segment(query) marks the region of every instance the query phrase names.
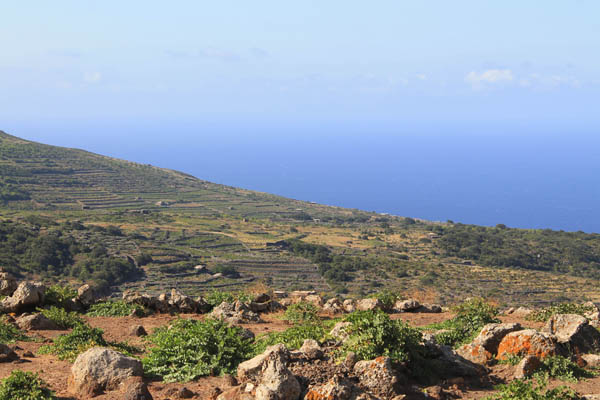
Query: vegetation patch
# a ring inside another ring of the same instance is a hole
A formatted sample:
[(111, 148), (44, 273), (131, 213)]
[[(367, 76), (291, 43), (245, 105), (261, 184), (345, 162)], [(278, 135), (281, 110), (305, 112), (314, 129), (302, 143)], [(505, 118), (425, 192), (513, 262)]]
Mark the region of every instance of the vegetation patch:
[(213, 290), (204, 296), (204, 300), (213, 308), (219, 305), (223, 302), (233, 303), (237, 300), (244, 302), (247, 302), (251, 300), (251, 295), (242, 292), (238, 293), (226, 292), (225, 291)]
[(575, 382), (581, 379), (594, 377), (596, 375), (580, 367), (575, 363), (567, 358), (560, 356), (554, 356), (550, 357), (547, 357), (541, 360), (542, 362), (541, 366), (535, 374), (537, 377), (552, 378), (559, 379), (565, 381)]
[(541, 322), (545, 322), (549, 320), (553, 315), (560, 314), (576, 314), (584, 316), (587, 313), (593, 310), (592, 307), (589, 307), (582, 304), (570, 303), (562, 303), (536, 310), (527, 316), (526, 318), (533, 321)]
[(279, 332), (273, 332), (256, 339), (253, 352), (255, 355), (260, 354), (265, 351), (267, 347), (281, 343), (285, 345), (289, 349), (296, 349), (300, 348), (306, 339), (313, 339), (320, 342), (326, 335), (326, 328), (321, 324), (300, 324), (287, 329), (287, 330)]
[(88, 310), (87, 315), (95, 317), (121, 317), (130, 315), (135, 312), (137, 314), (145, 314), (146, 310), (142, 306), (134, 304), (129, 304), (121, 300), (117, 301), (110, 301), (97, 303), (91, 306)]
[(0, 383), (0, 400), (51, 400), (56, 398), (53, 392), (48, 388), (46, 383), (36, 374), (29, 372), (25, 372), (18, 370), (13, 370), (10, 375)]
[(481, 298), (476, 298), (466, 301), (452, 310), (457, 314), (453, 318), (440, 323), (428, 326), (429, 329), (445, 330), (436, 336), (436, 341), (440, 344), (456, 347), (472, 341), (486, 324), (500, 322), (496, 317), (498, 313), (498, 309)]
[(539, 400), (577, 400), (582, 398), (574, 390), (565, 386), (561, 386), (553, 389), (546, 389), (547, 381), (542, 380), (537, 383), (531, 380), (523, 380), (517, 379), (508, 384), (500, 385), (496, 388), (500, 392), (486, 398), (486, 400), (514, 400), (518, 399)]
[(0, 320), (0, 344), (8, 344), (13, 343), (17, 341), (28, 340), (28, 337), (19, 330), (18, 328), (6, 321), (6, 320), (3, 316)]
[(321, 321), (318, 315), (318, 308), (314, 304), (307, 302), (299, 302), (289, 306), (286, 310), (284, 314), (283, 319), (291, 323), (296, 324), (317, 324)]
[(46, 289), (44, 302), (46, 305), (62, 307), (64, 308), (68, 302), (77, 296), (77, 291), (69, 286), (57, 285), (52, 285)]
[(38, 309), (44, 316), (55, 323), (60, 327), (64, 329), (69, 329), (74, 328), (85, 323), (79, 314), (75, 312), (67, 312), (64, 308), (60, 308), (55, 306), (51, 306), (50, 308), (42, 309)]
[(186, 382), (202, 376), (229, 373), (234, 373), (239, 363), (249, 358), (252, 354), (252, 340), (243, 337), (243, 328), (231, 326), (220, 320), (210, 319), (202, 321), (180, 319), (168, 327), (158, 328), (148, 339), (154, 346), (143, 360), (144, 370), (148, 375), (160, 377), (167, 382)]
[(128, 355), (139, 352), (139, 349), (124, 343), (107, 342), (103, 337), (103, 331), (98, 328), (93, 328), (86, 324), (80, 324), (75, 326), (71, 333), (59, 336), (53, 340), (53, 344), (40, 347), (38, 351), (41, 354), (54, 354), (61, 360), (74, 361), (78, 355), (95, 346), (112, 347), (116, 350)]

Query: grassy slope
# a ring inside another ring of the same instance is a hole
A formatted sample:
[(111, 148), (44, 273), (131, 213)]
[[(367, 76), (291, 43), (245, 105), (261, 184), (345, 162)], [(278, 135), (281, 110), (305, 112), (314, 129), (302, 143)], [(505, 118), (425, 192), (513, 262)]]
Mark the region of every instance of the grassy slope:
[[(542, 231), (502, 230), (503, 244), (495, 244), (495, 228), (479, 228), (487, 231), (484, 242), (472, 234), (468, 241), (460, 239), (466, 229), (419, 221), (314, 204), (210, 183), (178, 172), (106, 157), (79, 150), (50, 146), (27, 141), (0, 132), (0, 189), (30, 198), (6, 202), (0, 209), (0, 218), (26, 222), (30, 215), (43, 215), (60, 222), (78, 219), (86, 225), (119, 226), (126, 236), (117, 238), (103, 237), (95, 239), (80, 232), (66, 232), (80, 241), (102, 240), (113, 254), (137, 256), (142, 252), (152, 255), (154, 262), (144, 267), (146, 274), (144, 280), (122, 284), (118, 289), (137, 288), (157, 292), (177, 287), (191, 294), (213, 289), (236, 290), (245, 286), (265, 283), (276, 288), (314, 289), (325, 292), (344, 291), (351, 295), (362, 295), (386, 288), (415, 295), (425, 300), (451, 302), (468, 296), (481, 295), (508, 303), (539, 302), (599, 298), (595, 276), (582, 274), (583, 268), (572, 270), (563, 266), (556, 271), (521, 268), (499, 267), (488, 253), (504, 255), (507, 249), (519, 245), (518, 255), (556, 247), (557, 239), (568, 251), (586, 243), (594, 257), (600, 244), (598, 235), (580, 235), (572, 238)], [(298, 237), (305, 243), (326, 245), (334, 254), (369, 260), (369, 270), (348, 271), (350, 279), (345, 282), (324, 279), (313, 260), (279, 248), (268, 247), (267, 243)], [(242, 275), (237, 279), (224, 278), (209, 281), (193, 272), (188, 266), (202, 263), (211, 268), (232, 264)], [(156, 201), (168, 201), (168, 206), (156, 206)], [(131, 212), (145, 208), (150, 214)], [(474, 260), (471, 266), (463, 263), (464, 259)], [(68, 277), (45, 277), (65, 281)]]

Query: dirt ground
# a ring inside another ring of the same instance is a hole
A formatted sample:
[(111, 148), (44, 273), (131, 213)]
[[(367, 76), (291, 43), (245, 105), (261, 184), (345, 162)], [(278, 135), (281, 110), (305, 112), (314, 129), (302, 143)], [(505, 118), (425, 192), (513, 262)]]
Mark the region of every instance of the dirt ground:
[[(0, 363), (0, 378), (5, 378), (14, 370), (19, 369), (25, 371), (37, 372), (62, 399), (73, 399), (67, 391), (67, 382), (70, 372), (71, 362), (58, 360), (55, 355), (37, 354), (38, 349), (53, 338), (69, 331), (32, 331), (27, 334), (37, 340), (16, 343), (16, 351), (21, 360), (10, 363)], [(141, 348), (147, 348), (148, 344), (145, 340), (130, 333), (133, 325), (141, 325), (150, 333), (156, 328), (168, 324), (178, 317), (164, 314), (156, 314), (144, 318), (128, 317), (85, 317), (91, 326), (103, 329), (105, 338), (110, 341), (126, 342)], [(195, 393), (194, 399), (207, 399), (217, 393), (230, 387), (228, 380), (222, 377), (205, 377), (193, 382), (185, 383), (167, 383), (150, 381), (148, 387), (155, 400), (180, 399), (178, 392), (184, 387)], [(492, 384), (501, 383), (512, 376), (514, 367), (507, 365), (491, 366), (487, 387), (481, 387), (480, 383), (465, 382), (460, 380), (444, 383), (448, 386), (457, 388), (458, 397), (468, 399), (481, 399), (493, 393)], [(392, 319), (401, 319), (415, 326), (424, 326), (446, 320), (452, 317), (452, 313), (429, 314), (409, 313), (391, 315)], [(289, 325), (280, 319), (280, 314), (265, 314), (261, 317), (267, 322), (260, 324), (250, 324), (242, 325), (258, 335), (274, 331), (284, 331)], [(566, 385), (573, 388), (582, 394), (600, 394), (600, 376), (575, 383), (563, 382), (551, 382), (551, 386)], [(504, 316), (502, 322), (519, 322), (522, 326), (540, 329), (543, 324), (530, 321), (518, 317)], [(123, 396), (116, 392), (110, 392), (94, 398), (100, 400), (121, 400)], [(203, 315), (180, 315), (183, 318), (203, 319)], [(34, 353), (32, 358), (23, 355), (28, 352)]]

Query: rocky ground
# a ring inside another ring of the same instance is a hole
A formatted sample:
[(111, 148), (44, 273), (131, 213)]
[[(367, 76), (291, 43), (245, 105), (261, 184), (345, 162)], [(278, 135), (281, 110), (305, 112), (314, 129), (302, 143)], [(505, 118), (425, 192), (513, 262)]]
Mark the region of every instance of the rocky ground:
[[(334, 356), (335, 349), (343, 340), (343, 327), (334, 326), (331, 336), (339, 338), (339, 342), (319, 343), (308, 339), (299, 350), (288, 349), (283, 345), (272, 345), (263, 353), (239, 365), (236, 376), (212, 376), (185, 383), (168, 383), (143, 377), (141, 362), (106, 348), (93, 348), (80, 355), (75, 362), (61, 361), (55, 355), (40, 353), (40, 347), (70, 330), (55, 329), (37, 314), (24, 311), (43, 298), (43, 286), (23, 281), (1, 303), (9, 318), (33, 339), (0, 346), (0, 378), (5, 378), (15, 370), (36, 372), (60, 398), (69, 399), (95, 398), (100, 400), (117, 399), (267, 399), (448, 399), (453, 398), (482, 399), (496, 392), (495, 385), (530, 376), (546, 357), (560, 355), (593, 372), (600, 364), (600, 333), (598, 329), (600, 311), (596, 308), (585, 317), (573, 314), (557, 314), (544, 323), (527, 319), (528, 309), (505, 310), (498, 317), (500, 322), (485, 325), (473, 341), (455, 350), (435, 343), (435, 335), (425, 330), (423, 342), (443, 370), (441, 378), (430, 384), (416, 382), (404, 365), (394, 364), (387, 356), (360, 361), (350, 354), (344, 360)], [(301, 300), (312, 302), (321, 307), (321, 318), (328, 320), (357, 309), (377, 309), (383, 307), (377, 299), (343, 302), (337, 299), (326, 301), (311, 292), (297, 292), (275, 301), (268, 295), (257, 296), (254, 302), (222, 303), (209, 314), (200, 312), (204, 304), (201, 299), (193, 299), (176, 292), (156, 298), (133, 294), (124, 296), (131, 302), (151, 304), (164, 311), (145, 316), (103, 317), (83, 316), (88, 325), (103, 329), (105, 339), (112, 342), (126, 342), (147, 352), (149, 345), (142, 333), (168, 325), (178, 318), (202, 320), (210, 316), (217, 316), (251, 331), (255, 336), (287, 330), (291, 324), (282, 319), (285, 306)], [(400, 319), (415, 327), (424, 327), (451, 319), (455, 314), (437, 305), (421, 304), (413, 300), (397, 301), (388, 313), (392, 320)], [(592, 396), (600, 394), (600, 375), (573, 382), (550, 379), (549, 388), (567, 384), (581, 395)], [(95, 301), (88, 288), (83, 287), (73, 301), (74, 307)], [(513, 357), (519, 357), (517, 366), (505, 361)], [(341, 333), (338, 337), (333, 332), (337, 328)]]

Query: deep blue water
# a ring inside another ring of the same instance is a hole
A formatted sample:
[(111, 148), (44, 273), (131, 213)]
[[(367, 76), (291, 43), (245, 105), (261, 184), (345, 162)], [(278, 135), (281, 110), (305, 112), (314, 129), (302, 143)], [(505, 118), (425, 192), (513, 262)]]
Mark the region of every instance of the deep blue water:
[(6, 130), (18, 136), (53, 144), (81, 148), (108, 155), (180, 170), (210, 181), (321, 203), (434, 220), (491, 225), (502, 223), (512, 227), (560, 229), (574, 231), (600, 232), (600, 213), (598, 207), (600, 196), (600, 133), (584, 127), (542, 127), (487, 125), (448, 128), (440, 124), (427, 127), (397, 127), (365, 125), (284, 125), (280, 128), (261, 129), (232, 124), (227, 127), (205, 123), (161, 123), (87, 124), (82, 122), (76, 125), (48, 125), (22, 124)]

